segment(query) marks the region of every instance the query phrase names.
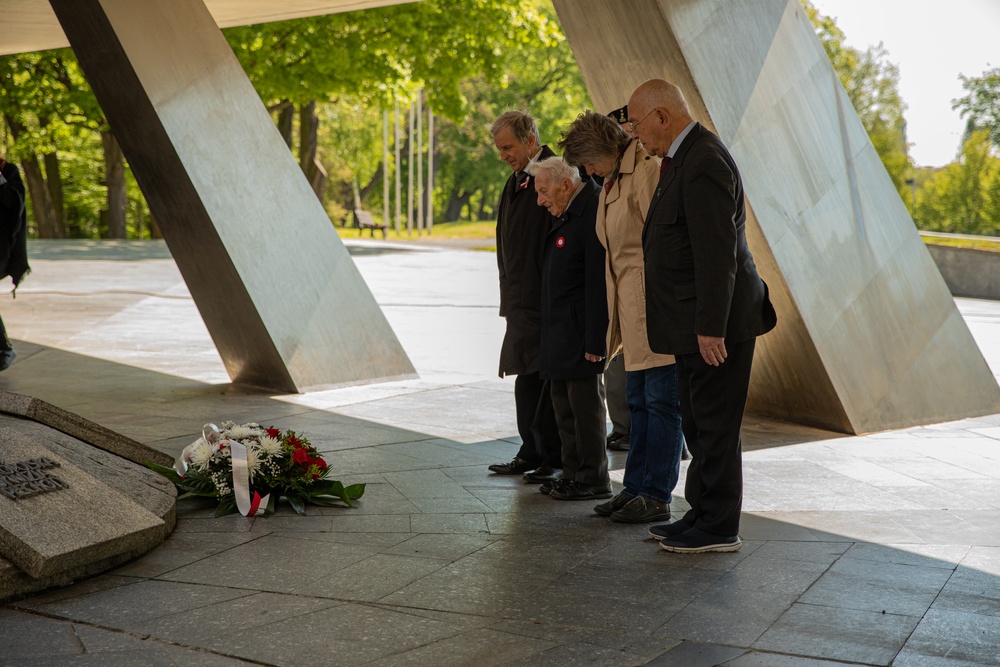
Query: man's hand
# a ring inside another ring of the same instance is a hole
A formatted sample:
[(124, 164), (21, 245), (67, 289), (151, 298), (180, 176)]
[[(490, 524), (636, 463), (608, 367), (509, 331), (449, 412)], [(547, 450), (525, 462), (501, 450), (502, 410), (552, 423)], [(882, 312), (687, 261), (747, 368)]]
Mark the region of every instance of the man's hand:
[(701, 355), (707, 364), (714, 366), (719, 366), (725, 361), (727, 354), (724, 342), (724, 338), (699, 335), (697, 337)]
[(585, 353), (585, 359), (590, 362), (601, 362), (604, 358), (603, 356), (591, 354), (589, 353)]

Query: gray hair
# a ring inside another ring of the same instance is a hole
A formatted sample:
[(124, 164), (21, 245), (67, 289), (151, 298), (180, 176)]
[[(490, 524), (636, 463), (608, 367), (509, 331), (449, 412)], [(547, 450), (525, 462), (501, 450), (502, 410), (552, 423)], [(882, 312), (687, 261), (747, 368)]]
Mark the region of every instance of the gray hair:
[(630, 137), (620, 126), (618, 122), (608, 116), (588, 110), (584, 113), (579, 115), (563, 133), (558, 144), (566, 161), (575, 166), (611, 159), (615, 160), (630, 141)]
[(514, 110), (509, 110), (498, 117), (493, 123), (490, 129), (491, 135), (495, 135), (500, 131), (506, 127), (510, 128), (516, 140), (522, 143), (528, 143), (531, 136), (535, 137), (536, 143), (540, 145), (540, 139), (536, 123), (533, 117), (526, 113)]
[(539, 162), (529, 164), (527, 168), (528, 172), (537, 179), (540, 174), (544, 174), (546, 178), (554, 182), (561, 182), (565, 180), (569, 180), (575, 185), (579, 184), (582, 180), (578, 170), (560, 157), (554, 156), (545, 159)]

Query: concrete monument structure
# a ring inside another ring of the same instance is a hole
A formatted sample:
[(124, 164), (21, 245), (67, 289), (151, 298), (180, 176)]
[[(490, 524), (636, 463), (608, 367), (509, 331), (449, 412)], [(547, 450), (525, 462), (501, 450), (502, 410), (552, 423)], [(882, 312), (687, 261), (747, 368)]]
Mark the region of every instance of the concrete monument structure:
[[(761, 340), (750, 399), (752, 409), (774, 416), (849, 432), (866, 432), (1000, 411), (1000, 390), (986, 366), (796, 0), (762, 0), (738, 4), (722, 0), (554, 1), (597, 108), (618, 108), (638, 83), (655, 76), (670, 79), (683, 88), (696, 118), (723, 137), (741, 166), (749, 201), (751, 246), (779, 313), (778, 329)], [(233, 379), (291, 391), (318, 385), (409, 375), (411, 367), (217, 28), (390, 4), (377, 0), (49, 0), (6, 0), (0, 54), (73, 45), (136, 174)]]
[(778, 329), (759, 339), (749, 406), (757, 412), (846, 432), (861, 433), (993, 413), (1000, 411), (1000, 391), (853, 109), (798, 0), (761, 0), (735, 3), (722, 0), (636, 0), (632, 2), (555, 0), (555, 6), (598, 111), (619, 108), (637, 85), (651, 78), (666, 78), (682, 88), (696, 118), (723, 138), (740, 166), (748, 199), (748, 238), (761, 274), (769, 284), (779, 319)]
[(131, 165), (175, 259), (233, 380), (290, 392), (312, 387), (412, 376), (415, 371), (380, 310), (204, 3), (200, 0), (52, 0), (52, 6)]

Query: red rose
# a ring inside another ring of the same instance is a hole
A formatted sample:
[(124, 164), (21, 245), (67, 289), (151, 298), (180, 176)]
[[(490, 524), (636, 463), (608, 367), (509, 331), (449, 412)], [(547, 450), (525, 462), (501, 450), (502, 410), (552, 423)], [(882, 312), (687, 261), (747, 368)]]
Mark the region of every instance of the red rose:
[(318, 466), (320, 470), (326, 470), (328, 466), (324, 459), (317, 457), (313, 462)]
[(307, 452), (303, 449), (295, 449), (292, 455), (293, 461), (298, 464), (308, 466), (310, 459)]
[(266, 432), (269, 437), (276, 439), (280, 437), (280, 430), (274, 427), (266, 428)]
[(298, 449), (302, 447), (302, 442), (293, 434), (289, 435), (288, 442), (290, 444), (295, 448)]

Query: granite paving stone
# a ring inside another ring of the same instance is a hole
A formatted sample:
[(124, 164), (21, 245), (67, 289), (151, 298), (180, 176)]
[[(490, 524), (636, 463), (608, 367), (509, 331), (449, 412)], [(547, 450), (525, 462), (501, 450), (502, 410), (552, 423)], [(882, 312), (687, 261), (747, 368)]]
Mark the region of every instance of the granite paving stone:
[[(225, 587), (153, 580), (145, 580), (136, 583), (45, 603), (35, 607), (38, 612), (71, 620), (131, 631), (150, 619), (193, 610), (219, 602), (246, 596), (249, 592)], [(155, 604), (149, 604), (150, 600), (155, 600)]]
[(683, 642), (644, 664), (653, 667), (715, 667), (746, 653), (746, 649), (693, 642)]
[(932, 609), (921, 621), (893, 663), (894, 667), (928, 667), (935, 665), (970, 667), (985, 667), (1000, 664), (1000, 617), (961, 612)]
[[(168, 581), (219, 585), (238, 589), (280, 592), (286, 590), (293, 581), (313, 581), (370, 556), (376, 551), (374, 547), (301, 539), (295, 534), (285, 533), (281, 535), (265, 535), (258, 539), (161, 575), (161, 579)], [(275, 566), (289, 561), (294, 554), (292, 563), (283, 567)]]
[(321, 578), (288, 586), (288, 590), (304, 595), (311, 595), (344, 600), (377, 601), (417, 580), (448, 565), (448, 559), (419, 558), (389, 554), (375, 554), (364, 559), (353, 563)]
[(878, 665), (888, 665), (901, 648), (921, 617), (818, 606), (796, 603), (784, 614), (754, 643), (753, 648), (785, 653)]
[(417, 534), (384, 550), (384, 553), (429, 558), (442, 558), (454, 561), (478, 551), (502, 538), (495, 536), (483, 534), (468, 535), (464, 534)]
[(472, 665), (485, 667), (516, 664), (521, 660), (541, 654), (554, 646), (553, 642), (516, 635), (485, 628), (477, 628), (404, 652), (377, 660), (370, 664), (376, 667), (395, 667), (436, 665), (434, 667), (461, 667)]
[(888, 563), (852, 558), (845, 558), (837, 561), (800, 597), (799, 602), (920, 617), (925, 613), (953, 573), (947, 568)]
[(750, 647), (798, 598), (793, 594), (780, 594), (746, 590), (727, 582), (719, 582), (701, 593), (656, 631), (656, 635), (688, 641)]

